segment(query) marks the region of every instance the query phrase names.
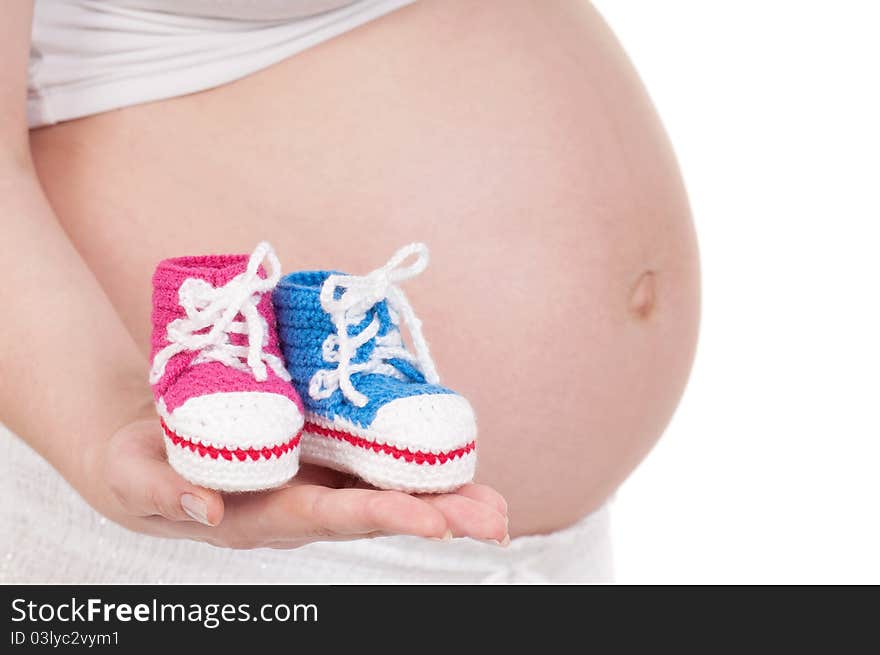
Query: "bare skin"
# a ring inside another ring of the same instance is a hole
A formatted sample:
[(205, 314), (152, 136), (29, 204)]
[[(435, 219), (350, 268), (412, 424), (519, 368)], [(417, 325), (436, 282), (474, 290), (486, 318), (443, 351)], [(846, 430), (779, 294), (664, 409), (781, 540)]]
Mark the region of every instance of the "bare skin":
[[(695, 239), (676, 163), (652, 107), (620, 47), (592, 8), (583, 3), (428, 1), (410, 6), (254, 75), (207, 92), (111, 112), (31, 132), (29, 146), (41, 185), (69, 242), (91, 271), (109, 301), (98, 308), (123, 326), (131, 341), (123, 346), (145, 356), (149, 335), (149, 278), (156, 261), (166, 256), (203, 252), (245, 252), (263, 237), (274, 244), (287, 270), (331, 267), (357, 273), (373, 270), (401, 243), (424, 239), (431, 247), (433, 264), (422, 277), (407, 284), (407, 294), (422, 319), (444, 382), (468, 396), (480, 421), (480, 485), (453, 496), (417, 499), (441, 514), (424, 534), (452, 528), (454, 533), (503, 540), (506, 507), (494, 487), (508, 500), (511, 535), (551, 531), (569, 525), (604, 502), (659, 438), (681, 395), (693, 355), (699, 312), (699, 274)], [(54, 440), (44, 439), (39, 448), (64, 472), (63, 456), (53, 457)], [(36, 270), (47, 257), (35, 244), (28, 258)], [(88, 499), (91, 494), (92, 481), (75, 482)]]
[(314, 467), (306, 468), (284, 488), (264, 493), (226, 496), (194, 486), (177, 475), (165, 462), (160, 430), (145, 382), (147, 360), (142, 346), (128, 332), (102, 286), (65, 233), (35, 173), (23, 108), (32, 3), (16, 0), (5, 5), (4, 21), (0, 22), (0, 94), (0, 214), (4, 238), (0, 240), (3, 283), (0, 296), (5, 318), (0, 324), (0, 418), (41, 454), (100, 512), (132, 530), (165, 537), (193, 539), (231, 548), (291, 548), (319, 540), (357, 539), (389, 534), (403, 534), (441, 539), (466, 536), (508, 544), (506, 501), (487, 485), (469, 484), (450, 494), (422, 496), (358, 487), (350, 477)]

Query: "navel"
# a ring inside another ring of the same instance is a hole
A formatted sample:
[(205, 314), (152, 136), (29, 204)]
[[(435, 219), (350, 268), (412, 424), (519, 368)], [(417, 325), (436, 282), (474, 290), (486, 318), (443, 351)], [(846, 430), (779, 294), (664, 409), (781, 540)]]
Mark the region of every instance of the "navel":
[(629, 307), (630, 312), (637, 318), (641, 320), (646, 320), (653, 314), (656, 304), (656, 277), (655, 273), (651, 271), (647, 271), (640, 276), (637, 281), (630, 296)]

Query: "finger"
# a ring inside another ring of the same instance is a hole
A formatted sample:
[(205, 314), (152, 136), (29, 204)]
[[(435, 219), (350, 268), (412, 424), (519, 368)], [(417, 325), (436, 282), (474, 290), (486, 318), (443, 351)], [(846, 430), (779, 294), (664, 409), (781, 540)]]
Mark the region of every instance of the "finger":
[(490, 506), (494, 508), (505, 517), (508, 517), (508, 505), (505, 498), (498, 492), (491, 487), (480, 484), (468, 484), (459, 488), (455, 493), (459, 495), (467, 497)]
[(440, 538), (445, 537), (448, 527), (442, 513), (425, 501), (399, 492), (353, 489), (335, 489), (312, 485), (295, 485), (259, 495), (251, 495), (228, 500), (226, 516), (221, 528), (235, 543), (269, 545), (276, 543), (300, 544), (318, 540), (354, 538), (377, 534), (400, 534)]
[(294, 485), (259, 494), (245, 494), (226, 497), (226, 512), (221, 525), (210, 529), (178, 523), (150, 527), (165, 530), (165, 535), (198, 539), (233, 548), (280, 547), (291, 548), (322, 540), (345, 540), (393, 534), (398, 534), (437, 538), (451, 538), (451, 533), (442, 512), (423, 500), (400, 492), (354, 489), (335, 489), (311, 485)]
[(425, 497), (426, 501), (442, 512), (454, 535), (458, 537), (472, 537), (476, 539), (496, 541), (504, 545), (509, 541), (507, 530), (507, 519), (496, 509), (482, 502), (457, 494), (445, 494), (435, 496)]
[(291, 479), (286, 486), (314, 485), (325, 487), (336, 488), (351, 487), (356, 479), (349, 474), (319, 466), (302, 463), (295, 478)]
[(308, 525), (317, 535), (332, 536), (354, 536), (378, 533), (443, 538), (449, 528), (442, 513), (430, 504), (419, 498), (400, 492), (349, 488), (345, 489), (329, 489), (308, 484), (291, 490), (290, 508), (283, 508), (284, 512), (295, 511), (301, 512)]
[(208, 526), (216, 526), (221, 522), (224, 512), (224, 502), (219, 493), (189, 483), (177, 474), (164, 460), (146, 456), (132, 456), (114, 461), (110, 479), (111, 489), (125, 511), (137, 516), (161, 516), (172, 521), (195, 521)]
[(310, 485), (294, 485), (259, 494), (244, 494), (227, 497), (223, 523), (213, 529), (190, 524), (165, 522), (162, 526), (151, 520), (149, 528), (166, 536), (196, 539), (223, 546), (241, 549), (262, 547), (291, 548), (322, 540), (346, 540), (394, 534), (409, 535), (441, 539), (453, 536), (442, 513), (424, 500), (399, 492), (356, 489), (335, 489)]

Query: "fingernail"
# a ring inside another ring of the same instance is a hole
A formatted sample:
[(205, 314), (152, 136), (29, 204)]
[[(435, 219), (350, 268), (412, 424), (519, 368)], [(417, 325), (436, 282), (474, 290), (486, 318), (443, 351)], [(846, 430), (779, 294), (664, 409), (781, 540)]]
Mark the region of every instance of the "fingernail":
[(510, 543), (510, 539), (509, 534), (504, 537), (504, 539), (500, 541), (493, 539), (488, 539), (480, 540), (486, 543), (491, 544), (497, 546), (506, 548)]
[(212, 526), (208, 520), (207, 515), (207, 505), (205, 501), (196, 495), (186, 493), (181, 495), (180, 502), (182, 508), (186, 514), (194, 520), (205, 525)]
[(437, 537), (431, 538), (431, 539), (435, 541), (449, 541), (453, 539), (453, 534), (451, 530), (452, 529), (447, 529), (442, 538), (435, 538)]

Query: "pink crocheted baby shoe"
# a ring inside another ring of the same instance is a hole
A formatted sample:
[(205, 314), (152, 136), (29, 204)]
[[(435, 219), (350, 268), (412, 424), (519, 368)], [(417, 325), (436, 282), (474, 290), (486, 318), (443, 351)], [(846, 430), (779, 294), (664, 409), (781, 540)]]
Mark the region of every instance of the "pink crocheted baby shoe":
[(153, 317), (151, 383), (165, 435), (166, 451), (170, 465), (186, 479), (201, 486), (226, 491), (262, 490), (283, 484), (298, 472), (300, 433), (304, 422), (301, 400), (292, 386), (279, 349), (271, 292), (281, 276), (280, 263), (269, 243), (260, 243), (251, 255), (227, 255), (174, 258), (160, 262), (153, 276)]

